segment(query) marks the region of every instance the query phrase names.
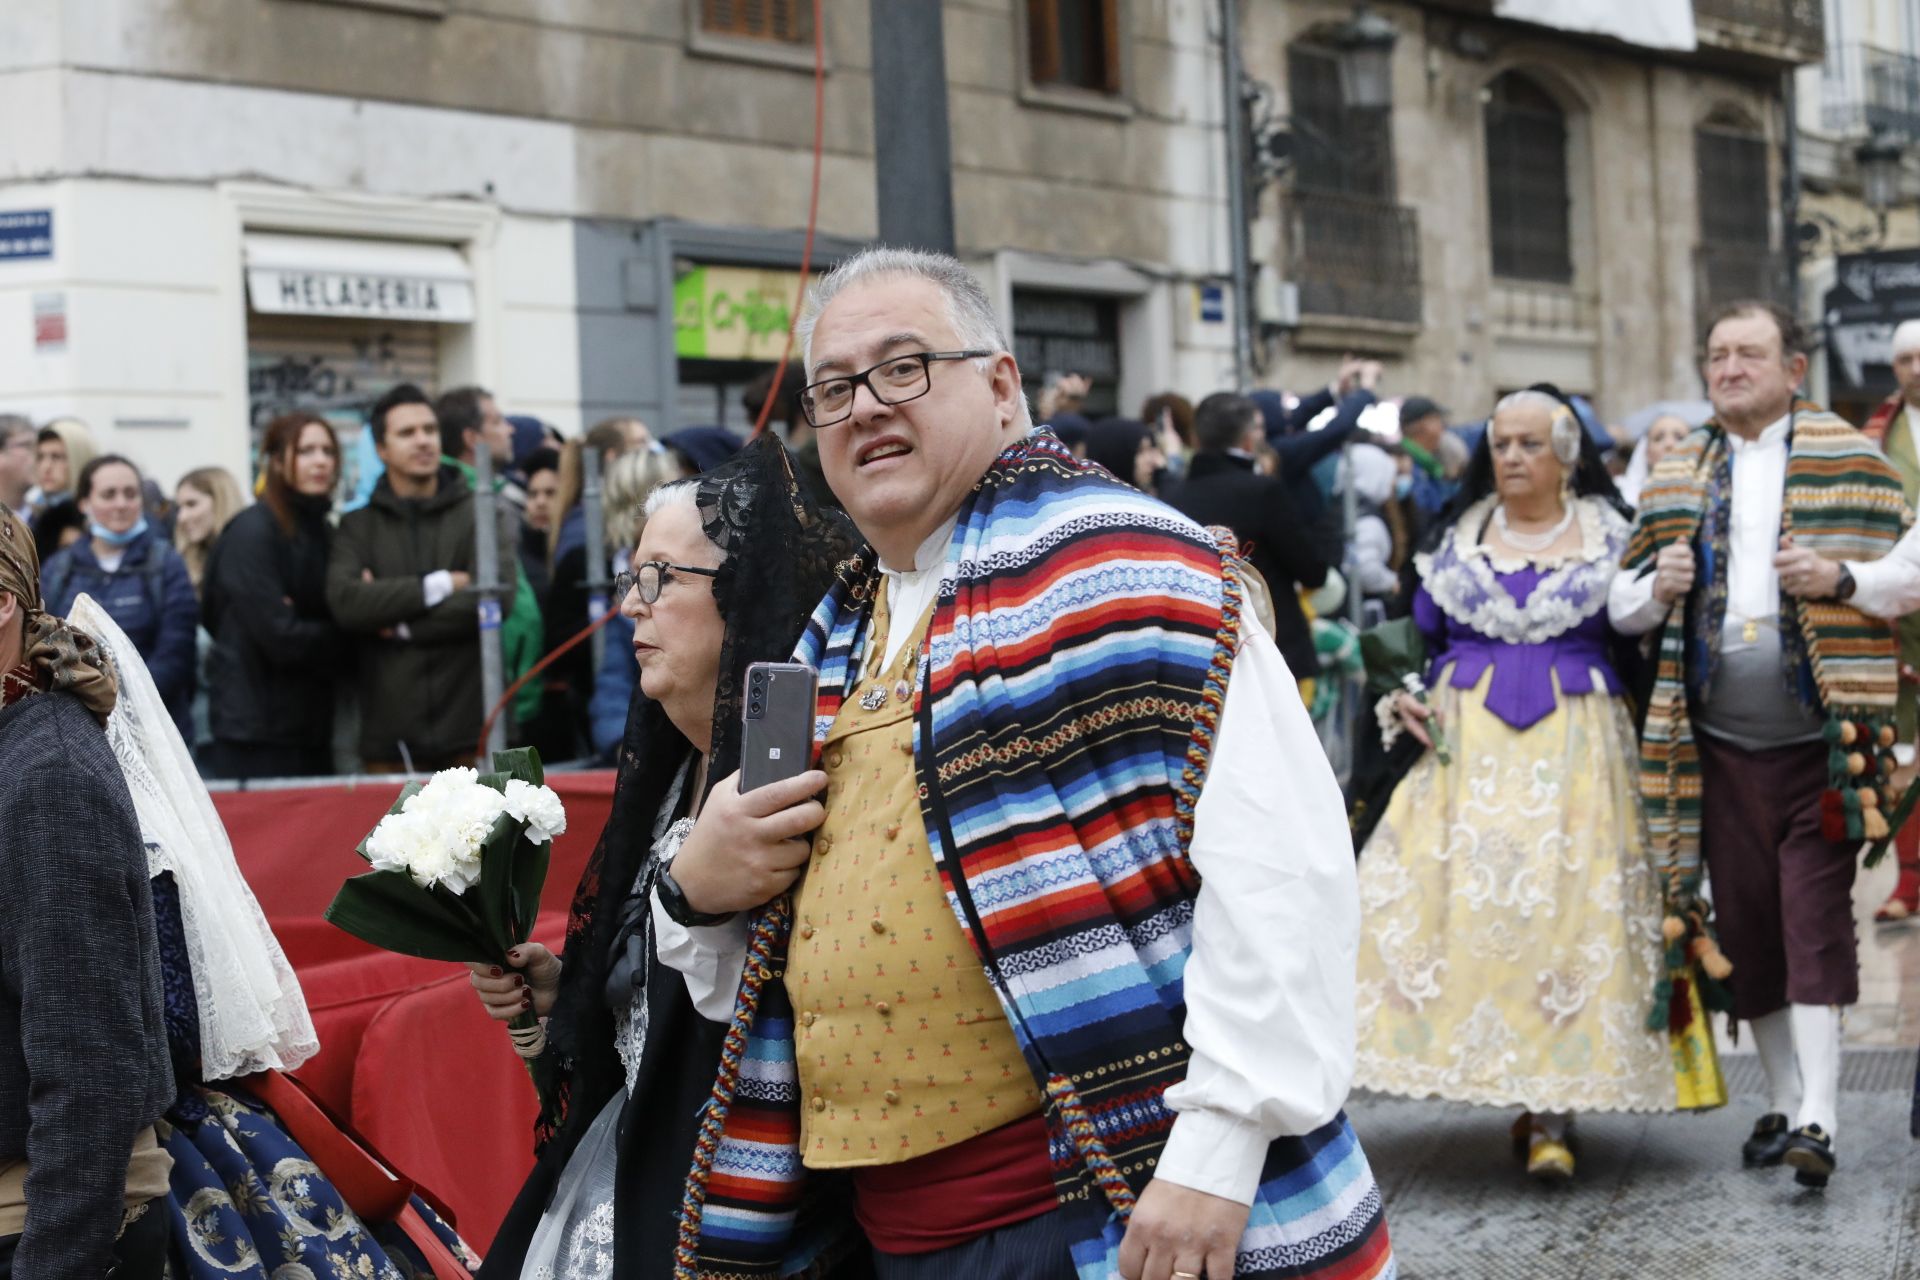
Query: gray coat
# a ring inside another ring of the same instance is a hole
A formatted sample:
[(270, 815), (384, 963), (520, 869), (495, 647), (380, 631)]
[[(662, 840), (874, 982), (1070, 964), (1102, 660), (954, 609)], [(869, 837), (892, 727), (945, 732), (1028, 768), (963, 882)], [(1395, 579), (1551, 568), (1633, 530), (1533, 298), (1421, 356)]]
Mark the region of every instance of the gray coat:
[(136, 1135), (162, 1115), (174, 1096), (146, 858), (131, 798), (105, 734), (77, 699), (61, 692), (34, 696), (0, 711), (0, 1162), (27, 1158), (27, 1225), (14, 1255), (13, 1274), (38, 1280), (96, 1280), (107, 1273), (122, 1218), (127, 1166)]

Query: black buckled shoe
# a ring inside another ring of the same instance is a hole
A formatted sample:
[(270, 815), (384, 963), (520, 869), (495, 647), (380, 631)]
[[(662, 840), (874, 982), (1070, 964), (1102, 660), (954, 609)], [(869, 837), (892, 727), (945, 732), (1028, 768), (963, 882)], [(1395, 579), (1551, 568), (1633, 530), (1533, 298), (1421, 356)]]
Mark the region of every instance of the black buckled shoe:
[(1785, 1156), (1792, 1136), (1787, 1115), (1780, 1113), (1766, 1113), (1757, 1121), (1749, 1138), (1742, 1144), (1742, 1164), (1749, 1167), (1779, 1165)]
[(1795, 1169), (1795, 1181), (1800, 1185), (1812, 1188), (1824, 1188), (1838, 1164), (1833, 1152), (1831, 1136), (1816, 1124), (1808, 1124), (1794, 1131), (1788, 1138), (1784, 1155), (1784, 1162)]

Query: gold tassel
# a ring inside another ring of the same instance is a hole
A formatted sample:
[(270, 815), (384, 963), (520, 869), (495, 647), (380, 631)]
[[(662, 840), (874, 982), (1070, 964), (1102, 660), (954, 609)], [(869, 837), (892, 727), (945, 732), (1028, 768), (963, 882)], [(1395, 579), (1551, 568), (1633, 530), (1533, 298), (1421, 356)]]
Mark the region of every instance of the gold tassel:
[(1732, 973), (1733, 967), (1715, 942), (1710, 938), (1704, 938), (1700, 940), (1707, 944), (1700, 958), (1701, 968), (1712, 978), (1723, 981)]

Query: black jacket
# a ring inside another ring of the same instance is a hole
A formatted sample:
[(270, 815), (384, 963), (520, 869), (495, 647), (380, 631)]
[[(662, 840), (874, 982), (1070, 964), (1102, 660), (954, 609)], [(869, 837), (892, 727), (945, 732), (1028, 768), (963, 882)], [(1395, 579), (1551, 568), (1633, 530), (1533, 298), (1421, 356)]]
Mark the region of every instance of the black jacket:
[(175, 1096), (162, 1009), (161, 978), (146, 856), (131, 797), (104, 732), (72, 695), (56, 692), (33, 696), (0, 711), (0, 1165), (26, 1158), (28, 1216), (13, 1258), (12, 1275), (47, 1280), (94, 1280), (107, 1274), (122, 1218), (127, 1166), (136, 1136), (161, 1116)]
[(229, 523), (214, 546), (203, 581), (203, 622), (215, 642), (209, 661), (210, 724), (215, 741), (322, 749), (331, 743), (335, 680), (347, 648), (325, 599), (329, 536), (325, 503), (296, 506), (294, 533), (287, 535), (264, 503), (245, 509)]
[[(417, 501), (395, 495), (388, 476), (382, 475), (367, 506), (344, 516), (334, 535), (327, 574), (327, 601), (339, 626), (357, 637), (362, 761), (394, 763), (409, 757), (418, 766), (438, 768), (457, 757), (472, 757), (483, 724), (477, 588), (459, 590), (429, 610), (425, 605), (424, 576), (440, 570), (474, 572), (474, 507), (471, 490), (456, 467), (442, 466), (435, 496)], [(518, 520), (510, 504), (498, 506), (499, 546), (506, 591), (499, 602), (502, 617), (510, 611), (517, 574), (513, 572)]]
[(1204, 451), (1194, 454), (1184, 480), (1164, 500), (1202, 525), (1224, 525), (1240, 540), (1243, 554), (1269, 584), (1273, 601), (1277, 645), (1297, 681), (1318, 675), (1317, 661), (1308, 624), (1297, 597), (1301, 588), (1316, 588), (1325, 582), (1328, 565), (1316, 552), (1310, 531), (1302, 523), (1283, 481), (1255, 473), (1252, 458), (1221, 451)]

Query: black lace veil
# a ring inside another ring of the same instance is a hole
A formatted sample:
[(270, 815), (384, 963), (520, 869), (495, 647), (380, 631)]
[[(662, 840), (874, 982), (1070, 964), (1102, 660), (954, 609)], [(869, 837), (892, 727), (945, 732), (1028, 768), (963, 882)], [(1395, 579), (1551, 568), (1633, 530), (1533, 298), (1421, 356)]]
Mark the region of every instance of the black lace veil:
[[(746, 668), (755, 661), (786, 661), (841, 564), (858, 553), (863, 543), (844, 513), (815, 505), (795, 478), (791, 458), (777, 439), (766, 433), (721, 466), (692, 480), (705, 533), (726, 556), (712, 587), (726, 627), (716, 688), (707, 789), (738, 770), (741, 745), (741, 692)], [(568, 924), (562, 985), (548, 1025), (549, 1041), (568, 1067), (560, 1098), (550, 1101), (543, 1119), (548, 1133), (577, 1134), (624, 1080), (613, 1046), (613, 1024), (603, 993), (623, 906), (652, 847), (655, 828), (675, 778), (694, 752), (690, 742), (637, 686), (617, 758), (618, 774), (609, 819), (576, 891)]]

